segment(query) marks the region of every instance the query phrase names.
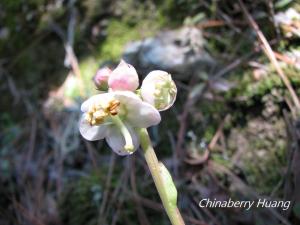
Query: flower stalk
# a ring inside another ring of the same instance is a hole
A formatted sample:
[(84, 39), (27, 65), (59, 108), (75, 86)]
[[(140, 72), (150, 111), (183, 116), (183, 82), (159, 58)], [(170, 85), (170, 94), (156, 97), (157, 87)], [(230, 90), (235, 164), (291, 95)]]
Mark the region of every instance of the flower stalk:
[[(164, 178), (168, 179), (168, 177), (163, 177), (162, 172), (162, 167), (156, 156), (155, 152), (153, 148), (148, 134), (147, 129), (143, 128), (139, 132), (140, 139), (142, 150), (143, 148), (145, 158), (157, 189), (162, 202), (168, 216), (172, 224), (173, 225), (185, 225), (182, 217), (177, 207), (177, 202), (176, 204), (177, 196), (177, 192), (172, 180), (169, 180), (167, 184)], [(166, 169), (164, 173), (168, 173)], [(172, 190), (170, 194), (170, 190)]]
[(177, 88), (170, 74), (164, 71), (158, 70), (153, 71), (148, 74), (143, 81), (141, 88), (137, 90), (139, 83), (138, 74), (133, 66), (122, 60), (120, 63), (113, 71), (108, 68), (104, 68), (99, 70), (94, 78), (94, 82), (97, 88), (101, 93), (93, 96), (82, 103), (81, 107), (82, 115), (79, 122), (79, 131), (84, 138), (90, 141), (105, 139), (107, 143), (113, 151), (122, 156), (131, 155), (141, 145), (144, 151), (144, 155), (164, 207), (172, 225), (185, 225), (181, 215), (177, 207), (177, 189), (169, 172), (162, 162), (158, 161), (147, 131), (148, 127), (154, 126), (159, 124), (161, 120), (160, 111), (166, 110), (173, 105), (177, 94)]

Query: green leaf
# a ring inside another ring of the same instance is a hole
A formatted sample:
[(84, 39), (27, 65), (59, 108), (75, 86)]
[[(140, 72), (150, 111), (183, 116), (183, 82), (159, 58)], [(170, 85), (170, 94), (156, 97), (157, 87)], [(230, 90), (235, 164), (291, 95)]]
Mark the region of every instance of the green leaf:
[(164, 165), (163, 163), (159, 162), (159, 167), (160, 171), (159, 171), (162, 178), (164, 189), (168, 199), (169, 203), (172, 207), (176, 207), (177, 205), (177, 190), (175, 186), (172, 178), (168, 170)]

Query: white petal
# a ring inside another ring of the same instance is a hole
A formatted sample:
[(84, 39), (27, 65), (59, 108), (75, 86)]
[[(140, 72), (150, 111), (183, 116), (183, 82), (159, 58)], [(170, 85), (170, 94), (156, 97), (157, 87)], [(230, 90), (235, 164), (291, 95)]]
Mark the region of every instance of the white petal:
[(144, 79), (143, 82), (148, 83), (157, 81), (167, 79), (165, 78), (170, 76), (169, 75), (166, 71), (158, 70), (153, 70), (155, 71), (151, 71)]
[(151, 105), (147, 103), (142, 101), (137, 95), (131, 92), (123, 92), (119, 91), (121, 92), (115, 92), (114, 94), (116, 99), (118, 99), (125, 107), (127, 111), (126, 120), (131, 125), (134, 127), (145, 128), (152, 126), (157, 125), (161, 120), (160, 114), (156, 108)]
[(155, 91), (155, 84), (154, 82), (146, 83), (145, 80), (144, 80), (141, 87), (140, 92), (143, 99), (145, 101), (154, 106), (155, 104), (155, 95), (153, 94)]
[(114, 92), (109, 92), (111, 93), (115, 96), (113, 97), (117, 97), (115, 98), (121, 101), (124, 99), (125, 101), (129, 99), (129, 98), (139, 100), (141, 101), (141, 99), (138, 95), (133, 92), (129, 91), (112, 91)]
[(82, 103), (81, 107), (81, 111), (83, 112), (87, 112), (89, 110), (90, 106), (96, 103), (100, 103), (105, 105), (106, 104), (110, 101), (112, 100), (113, 96), (111, 93), (104, 93), (96, 95), (95, 95), (91, 97)]
[(145, 102), (142, 102), (140, 103), (134, 107), (132, 106), (127, 116), (127, 121), (135, 127), (146, 128), (159, 124), (161, 120), (161, 117), (159, 112), (156, 108), (149, 104)]
[(130, 152), (129, 151), (124, 149), (125, 143), (125, 139), (122, 134), (121, 131), (114, 126), (110, 126), (107, 133), (106, 140), (108, 144), (112, 149), (113, 151), (119, 155), (123, 156), (132, 154), (135, 150), (136, 151), (139, 146), (140, 142), (139, 143), (139, 138), (137, 133), (132, 127), (127, 124), (126, 125), (126, 126), (129, 131), (131, 135), (134, 147), (134, 150)]
[(93, 141), (97, 140), (104, 139), (107, 133), (107, 128), (108, 126), (103, 124), (99, 126), (91, 126), (89, 123), (85, 118), (86, 114), (84, 113), (81, 118), (79, 124), (79, 129), (81, 134), (86, 140)]

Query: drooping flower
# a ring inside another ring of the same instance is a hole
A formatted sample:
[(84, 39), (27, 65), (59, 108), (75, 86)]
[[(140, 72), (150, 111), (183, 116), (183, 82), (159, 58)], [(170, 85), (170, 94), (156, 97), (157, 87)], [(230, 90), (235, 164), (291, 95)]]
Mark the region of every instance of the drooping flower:
[(134, 91), (138, 88), (139, 84), (139, 80), (138, 75), (135, 69), (132, 65), (128, 64), (123, 60), (121, 60), (120, 64), (113, 70), (109, 77), (108, 82), (109, 88), (114, 91)]
[(96, 86), (100, 91), (107, 91), (108, 89), (108, 81), (109, 77), (112, 72), (112, 70), (107, 67), (99, 69), (93, 79)]
[(159, 112), (151, 105), (142, 101), (135, 93), (128, 91), (116, 91), (114, 92), (104, 93), (93, 96), (81, 104), (81, 110), (83, 113), (79, 123), (79, 129), (82, 136), (86, 139), (91, 141), (103, 139), (105, 138), (108, 144), (112, 149), (115, 152), (120, 155), (130, 155), (139, 147), (139, 138), (136, 130), (140, 128), (146, 128), (158, 124), (161, 119)]
[(164, 71), (159, 70), (155, 70), (155, 71), (150, 72), (145, 78), (142, 83), (141, 89), (141, 93), (142, 99), (152, 105), (157, 109), (160, 111), (163, 111), (169, 108), (173, 105), (176, 98), (177, 93), (177, 89), (175, 84), (173, 80), (172, 79), (171, 75)]

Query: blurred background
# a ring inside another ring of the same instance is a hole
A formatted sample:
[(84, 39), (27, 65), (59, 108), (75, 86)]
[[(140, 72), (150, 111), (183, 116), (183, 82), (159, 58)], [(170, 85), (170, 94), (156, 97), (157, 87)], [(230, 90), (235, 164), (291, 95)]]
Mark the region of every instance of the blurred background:
[[(178, 88), (178, 96), (174, 106), (162, 114), (162, 123), (149, 130), (158, 156), (170, 170), (179, 192), (178, 204), (187, 225), (283, 224), (287, 225), (300, 224), (300, 103), (300, 2), (291, 0), (224, 1), (218, 0), (81, 0), (0, 0), (0, 223), (4, 225), (134, 225), (165, 225), (170, 224), (162, 206), (143, 156), (140, 151), (129, 157), (119, 157), (109, 149), (104, 141), (88, 142), (81, 137), (78, 130), (81, 102), (97, 92), (91, 79), (102, 65), (114, 68), (122, 57), (137, 69), (141, 79), (152, 69), (162, 69), (172, 74)], [(197, 205), (202, 198), (244, 200), (256, 200), (260, 198), (292, 201), (289, 210), (269, 208), (253, 208), (248, 211), (238, 208), (219, 209), (201, 208)]]

